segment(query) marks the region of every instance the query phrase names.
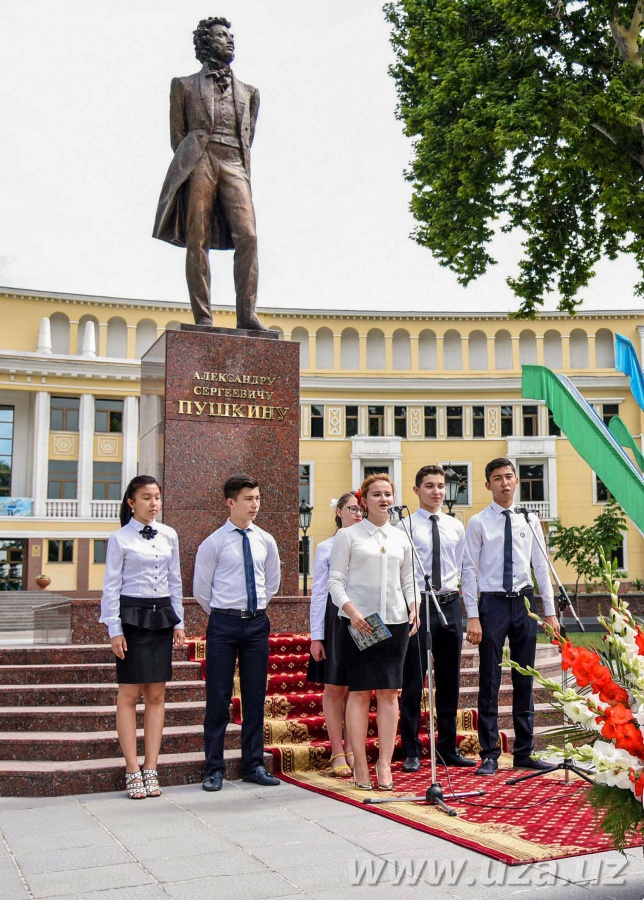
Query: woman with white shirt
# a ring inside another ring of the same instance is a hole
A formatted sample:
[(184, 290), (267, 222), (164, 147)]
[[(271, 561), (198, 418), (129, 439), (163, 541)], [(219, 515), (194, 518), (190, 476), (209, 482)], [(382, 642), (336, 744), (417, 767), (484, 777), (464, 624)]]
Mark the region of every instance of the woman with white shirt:
[[(141, 475), (132, 479), (124, 495), (120, 513), (122, 528), (111, 536), (108, 542), (100, 621), (107, 625), (116, 663), (118, 690), (116, 717), (117, 730), (126, 765), (126, 787), (130, 799), (161, 796), (157, 768), (165, 714), (165, 683), (172, 678), (172, 646), (181, 647), (185, 640), (179, 555), (177, 533), (171, 528), (155, 521), (161, 507), (160, 487), (152, 476)], [(144, 703), (144, 736), (145, 756), (142, 770), (138, 762), (135, 709), (142, 692)]]
[[(403, 666), (409, 635), (416, 631), (416, 613), (411, 548), (404, 535), (388, 522), (388, 508), (394, 503), (394, 487), (388, 473), (370, 475), (361, 486), (361, 504), (367, 518), (355, 525), (337, 532), (332, 550), (330, 563), (329, 590), (342, 618), (342, 657), (347, 670), (349, 694), (346, 710), (346, 724), (355, 758), (354, 777), (356, 788), (371, 790), (366, 752), (370, 700), (372, 690), (376, 692), (379, 756), (376, 766), (376, 777), (380, 790), (392, 790), (391, 766), (398, 720), (398, 692), (402, 685)], [(363, 650), (358, 649), (348, 629), (349, 624), (367, 634), (373, 630), (364, 617), (378, 612), (392, 636)]]
[[(346, 669), (342, 662), (340, 644), (342, 635), (338, 611), (328, 594), (328, 587), (331, 552), (336, 535), (319, 544), (316, 553), (310, 603), (311, 654), (307, 674), (307, 681), (324, 684), (323, 701), (323, 711), (329, 739), (331, 743), (331, 763), (333, 776), (347, 776), (351, 774), (351, 764), (348, 757), (353, 757), (349, 737), (345, 735), (343, 744), (343, 729), (348, 688), (347, 683)], [(355, 492), (346, 492), (336, 503), (335, 521), (338, 529), (349, 527), (361, 521), (362, 515), (359, 499)]]

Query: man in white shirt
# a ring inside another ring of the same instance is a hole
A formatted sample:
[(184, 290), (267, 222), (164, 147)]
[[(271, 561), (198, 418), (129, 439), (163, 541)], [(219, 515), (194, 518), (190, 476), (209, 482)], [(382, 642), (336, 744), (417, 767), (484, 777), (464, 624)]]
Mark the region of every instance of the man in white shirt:
[(202, 785), (205, 791), (221, 790), (225, 770), (224, 741), (234, 680), (235, 664), (238, 659), (243, 715), (241, 741), (243, 779), (263, 786), (278, 785), (279, 780), (267, 772), (263, 764), (264, 750), (263, 738), (264, 710), (268, 668), (270, 623), (265, 609), (280, 585), (280, 562), (275, 539), (253, 523), (261, 507), (258, 481), (247, 473), (230, 476), (224, 486), (224, 496), (231, 515), (228, 521), (201, 544), (196, 557), (193, 589), (195, 598), (210, 615), (206, 635), (206, 709), (204, 723), (204, 738), (207, 776)]
[[(437, 735), (436, 747), (440, 758), (445, 764), (465, 767), (474, 766), (475, 762), (463, 756), (456, 747), (456, 727), (460, 682), (460, 664), (463, 635), (462, 610), (458, 588), (463, 556), (465, 533), (462, 522), (441, 512), (445, 497), (445, 471), (440, 465), (426, 465), (417, 472), (413, 489), (419, 500), (419, 509), (397, 527), (410, 533), (420, 557), (415, 566), (419, 594), (426, 589), (423, 572), (428, 575), (447, 622), (447, 629), (442, 626), (432, 600), (428, 603), (436, 695)], [(410, 638), (403, 671), (403, 685), (400, 700), (400, 729), (403, 757), (403, 771), (419, 772), (422, 746), (419, 736), (422, 691), (428, 666), (426, 605), (423, 598), (421, 606), (421, 623), (416, 636)]]
[[(545, 621), (559, 632), (543, 534), (538, 518), (529, 513), (530, 523), (514, 507), (514, 496), (518, 483), (514, 465), (507, 458), (496, 458), (485, 467), (486, 487), (492, 494), (493, 502), (469, 521), (466, 532), (462, 580), (463, 597), (468, 618), (466, 638), (469, 642), (479, 646), (479, 675), (478, 730), (482, 762), (475, 774), (494, 775), (498, 767), (498, 696), (502, 672), (500, 666), (505, 638), (509, 638), (511, 657), (523, 667), (535, 665), (537, 623), (527, 615), (524, 598), (528, 599), (533, 613), (536, 608), (530, 567), (534, 570), (543, 603)], [(512, 670), (513, 695), (514, 766), (547, 771), (554, 767), (531, 757), (534, 746), (533, 726), (534, 710), (531, 678)]]

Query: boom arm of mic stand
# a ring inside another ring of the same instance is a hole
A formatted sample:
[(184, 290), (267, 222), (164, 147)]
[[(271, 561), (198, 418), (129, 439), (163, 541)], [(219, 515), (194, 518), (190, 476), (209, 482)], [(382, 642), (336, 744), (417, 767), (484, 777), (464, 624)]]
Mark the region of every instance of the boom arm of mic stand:
[(441, 608), (435, 593), (430, 582), (430, 576), (425, 572), (416, 547), (410, 532), (405, 525), (401, 512), (399, 512), (400, 522), (411, 546), (412, 552), (412, 561), (416, 563), (418, 569), (422, 575), (425, 583), (425, 592), (431, 597), (442, 627), (447, 628), (448, 624), (445, 616)]
[(559, 590), (560, 594), (558, 601), (559, 610), (562, 614), (567, 607), (583, 633), (586, 630), (581, 622), (565, 588), (561, 582), (547, 551), (538, 539), (528, 513), (523, 514), (531, 530), (539, 548), (546, 561), (553, 578)]

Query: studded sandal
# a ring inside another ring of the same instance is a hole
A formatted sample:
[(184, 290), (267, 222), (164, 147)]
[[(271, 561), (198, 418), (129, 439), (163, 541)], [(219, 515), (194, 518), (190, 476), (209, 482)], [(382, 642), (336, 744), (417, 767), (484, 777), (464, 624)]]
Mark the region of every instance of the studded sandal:
[(148, 794), (144, 783), (141, 770), (134, 773), (125, 773), (125, 781), (128, 798), (131, 799), (137, 800), (146, 798)]
[(158, 776), (158, 771), (155, 769), (144, 769), (142, 771), (143, 780), (147, 797), (159, 797), (162, 793), (159, 785)]

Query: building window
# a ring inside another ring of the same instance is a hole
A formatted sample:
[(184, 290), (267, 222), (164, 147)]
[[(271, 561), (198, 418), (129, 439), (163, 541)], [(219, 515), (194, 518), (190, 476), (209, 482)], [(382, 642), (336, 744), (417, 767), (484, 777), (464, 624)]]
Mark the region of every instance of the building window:
[(96, 564), (105, 564), (106, 558), (107, 540), (94, 540), (93, 545), (93, 562)]
[(93, 467), (93, 500), (119, 500), (121, 496), (121, 462), (94, 462)]
[(601, 404), (601, 416), (607, 428), (611, 419), (615, 416), (619, 415), (619, 404)]
[(54, 431), (62, 431), (77, 432), (79, 428), (79, 415), (80, 399), (72, 397), (55, 397), (51, 396), (50, 419), (50, 429)]
[(14, 407), (6, 406), (0, 406), (0, 496), (11, 496), (11, 479), (14, 423)]
[(548, 436), (561, 436), (561, 430), (558, 425), (556, 425), (552, 411), (548, 409)]
[(48, 483), (48, 490), (47, 495), (49, 499), (76, 499), (77, 493), (77, 461), (61, 461), (49, 460)]
[(485, 438), (485, 406), (472, 406), (472, 436), (475, 438)]
[(612, 497), (612, 495), (604, 483), (600, 479), (596, 474), (594, 474), (595, 484), (595, 488), (596, 502), (608, 502)]
[(522, 407), (523, 432), (523, 436), (534, 437), (538, 436), (538, 407), (533, 405)]
[(311, 438), (324, 438), (324, 406), (316, 405), (311, 405)]
[(345, 434), (347, 438), (353, 437), (358, 434), (358, 406), (345, 406)]
[(48, 563), (70, 562), (74, 561), (74, 540), (48, 540)]
[(369, 436), (379, 437), (384, 435), (384, 406), (368, 406), (368, 432)]
[(365, 465), (364, 467), (363, 478), (365, 479), (371, 475), (382, 474), (389, 474), (389, 468), (390, 468), (388, 464), (379, 464), (377, 465)]
[(25, 547), (26, 541), (20, 540), (0, 540), (0, 591), (19, 591), (23, 589), (23, 565), (25, 553)]
[(513, 408), (509, 405), (505, 405), (501, 407), (501, 436), (504, 437), (512, 436), (513, 432)]
[(447, 420), (446, 425), (448, 438), (455, 437), (463, 437), (463, 407), (459, 406), (447, 406), (446, 412), (447, 414)]
[(123, 400), (115, 400), (97, 399), (95, 402), (95, 431), (101, 433), (122, 433), (123, 405)]
[(394, 436), (401, 438), (407, 438), (407, 408), (404, 406), (394, 406)]
[(544, 464), (519, 464), (520, 500), (525, 503), (545, 501), (544, 468)]
[(311, 464), (300, 464), (299, 469), (299, 502), (305, 501), (310, 504), (311, 502)]
[(436, 406), (424, 406), (424, 434), (425, 438), (437, 438), (437, 410)]

